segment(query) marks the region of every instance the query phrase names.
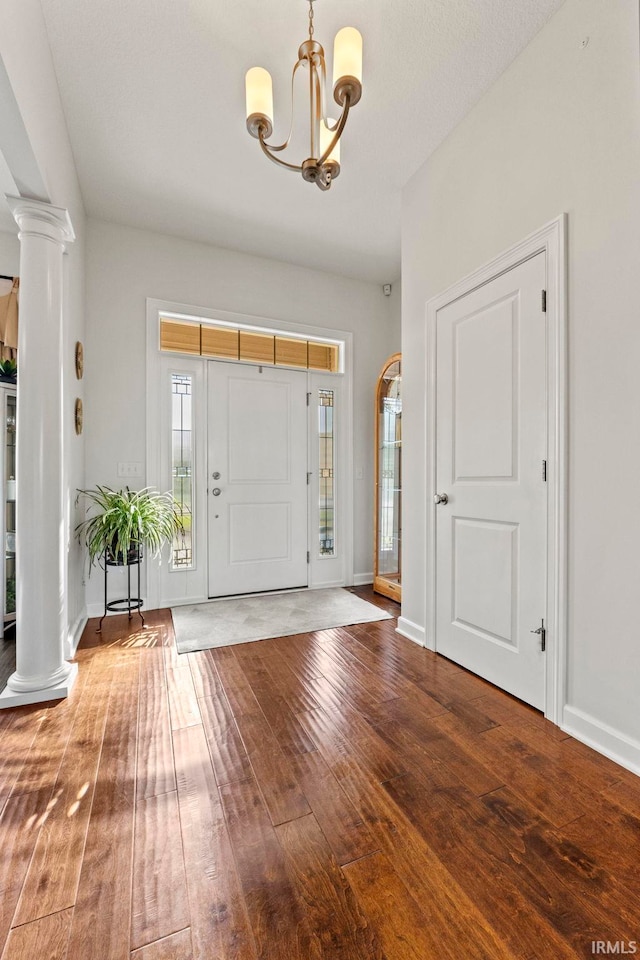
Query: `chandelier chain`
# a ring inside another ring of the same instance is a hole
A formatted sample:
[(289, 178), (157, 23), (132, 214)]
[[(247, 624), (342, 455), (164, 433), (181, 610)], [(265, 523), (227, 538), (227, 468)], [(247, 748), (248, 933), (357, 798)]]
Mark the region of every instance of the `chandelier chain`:
[(313, 21), (314, 17), (313, 4), (314, 0), (309, 0), (309, 39), (313, 39), (314, 29)]

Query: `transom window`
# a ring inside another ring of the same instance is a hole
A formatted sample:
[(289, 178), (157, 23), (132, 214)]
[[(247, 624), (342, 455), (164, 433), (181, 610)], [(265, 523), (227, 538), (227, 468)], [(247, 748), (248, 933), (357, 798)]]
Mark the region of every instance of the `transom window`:
[(160, 316), (160, 347), (162, 351), (220, 359), (313, 370), (334, 373), (340, 371), (341, 357), (341, 344), (329, 341), (312, 340), (225, 324), (203, 323), (192, 320)]

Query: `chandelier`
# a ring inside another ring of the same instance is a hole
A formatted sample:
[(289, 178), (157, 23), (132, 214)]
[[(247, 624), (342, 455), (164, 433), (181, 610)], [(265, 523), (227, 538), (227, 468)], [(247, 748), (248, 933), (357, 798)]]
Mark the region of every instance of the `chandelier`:
[[(325, 192), (340, 172), (340, 139), (346, 124), (350, 108), (360, 101), (362, 90), (362, 36), (355, 28), (345, 27), (337, 33), (334, 43), (333, 72), (333, 98), (342, 109), (338, 121), (328, 118), (325, 104), (326, 68), (324, 49), (314, 38), (313, 11), (313, 0), (309, 0), (309, 37), (299, 46), (298, 59), (292, 71), (292, 117), (288, 137), (283, 143), (276, 145), (267, 142), (273, 133), (273, 96), (271, 75), (263, 67), (253, 67), (247, 72), (245, 81), (246, 87), (247, 129), (252, 136), (259, 140), (263, 152), (275, 163), (289, 170), (301, 173), (304, 180), (315, 184)], [(296, 73), (301, 66), (308, 71), (310, 156), (299, 165), (287, 162), (279, 156), (289, 146), (293, 131), (293, 92)]]

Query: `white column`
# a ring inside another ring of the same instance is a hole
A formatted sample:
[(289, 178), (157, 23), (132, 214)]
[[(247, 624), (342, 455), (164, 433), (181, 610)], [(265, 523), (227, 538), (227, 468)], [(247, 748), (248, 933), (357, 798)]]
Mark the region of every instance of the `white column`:
[(68, 624), (64, 622), (65, 546), (63, 491), (63, 393), (62, 389), (63, 297), (63, 257), (65, 246), (76, 239), (68, 212), (44, 202), (12, 197), (6, 198), (19, 227), (20, 253), (20, 305), (18, 359), (16, 543), (16, 669), (0, 699), (0, 707), (66, 697), (77, 674), (77, 667), (64, 660), (64, 641)]

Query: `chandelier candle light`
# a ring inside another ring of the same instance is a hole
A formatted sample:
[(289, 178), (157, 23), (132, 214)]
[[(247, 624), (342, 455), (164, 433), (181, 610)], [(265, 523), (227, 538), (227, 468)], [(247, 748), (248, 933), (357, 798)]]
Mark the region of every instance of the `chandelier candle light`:
[(293, 130), (293, 115), (287, 139), (280, 145), (266, 143), (273, 134), (273, 96), (271, 75), (263, 67), (253, 67), (246, 74), (247, 129), (252, 136), (259, 140), (262, 150), (273, 162), (290, 170), (300, 172), (306, 181), (317, 184), (321, 190), (328, 190), (332, 182), (340, 173), (340, 138), (345, 127), (350, 108), (360, 101), (362, 90), (362, 36), (354, 27), (345, 27), (337, 33), (334, 43), (333, 72), (333, 97), (342, 110), (339, 120), (335, 121), (327, 117), (325, 107), (326, 66), (324, 50), (320, 43), (313, 39), (313, 0), (309, 0), (309, 37), (299, 46), (298, 59), (292, 72), (292, 98), (296, 72), (301, 66), (309, 71), (310, 122), (310, 156), (299, 165), (286, 162), (277, 155), (289, 146)]

